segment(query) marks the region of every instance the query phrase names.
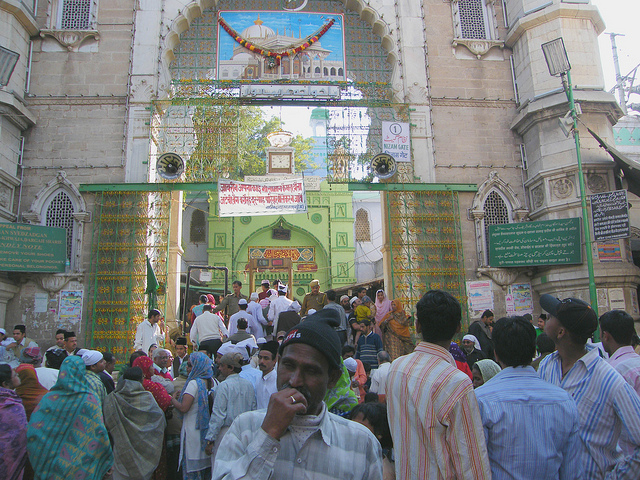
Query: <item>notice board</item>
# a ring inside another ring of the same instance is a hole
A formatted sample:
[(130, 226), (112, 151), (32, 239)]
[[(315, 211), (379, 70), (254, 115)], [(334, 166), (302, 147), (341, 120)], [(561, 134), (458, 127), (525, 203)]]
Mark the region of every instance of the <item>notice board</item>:
[(582, 264), (581, 231), (581, 223), (579, 218), (568, 218), (567, 219), (527, 222), (496, 225), (489, 226), (489, 263), (491, 267), (510, 267), (571, 264)]
[(630, 237), (630, 227), (627, 194), (627, 190), (619, 190), (615, 191), (596, 194), (590, 196), (594, 237), (594, 241), (600, 241), (612, 239), (625, 238)]
[(43, 272), (64, 272), (66, 259), (67, 245), (66, 247), (67, 234), (66, 229), (15, 223), (0, 223), (0, 271)]

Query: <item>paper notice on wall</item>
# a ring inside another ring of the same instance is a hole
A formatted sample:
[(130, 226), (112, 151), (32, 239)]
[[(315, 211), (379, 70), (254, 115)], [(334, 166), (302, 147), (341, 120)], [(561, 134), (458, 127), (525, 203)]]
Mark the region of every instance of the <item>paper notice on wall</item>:
[(393, 122), (382, 122), (383, 153), (390, 155), (398, 162), (411, 162), (410, 137), (410, 127), (409, 123)]
[(513, 284), (508, 287), (507, 297), (508, 296), (512, 297), (513, 313), (509, 313), (509, 308), (507, 305), (507, 313), (511, 315), (521, 315), (533, 313), (532, 289), (530, 283), (522, 283), (518, 284)]
[(61, 327), (66, 327), (74, 330), (78, 334), (81, 330), (83, 290), (75, 291), (61, 290), (59, 296), (58, 322)]
[(48, 303), (48, 298), (49, 298), (47, 293), (36, 293), (34, 301), (34, 313), (44, 313), (47, 311)]
[(492, 282), (490, 279), (485, 281), (472, 281), (466, 282), (469, 308), (472, 317), (478, 317), (486, 309), (492, 310), (494, 307), (493, 299)]
[(611, 310), (626, 310), (626, 308), (623, 288), (608, 288), (609, 302), (609, 306)]
[(218, 201), (220, 217), (231, 217), (265, 215), (274, 215), (303, 213), (307, 212), (306, 194), (302, 177), (295, 179), (261, 183), (251, 183), (223, 180), (218, 180)]

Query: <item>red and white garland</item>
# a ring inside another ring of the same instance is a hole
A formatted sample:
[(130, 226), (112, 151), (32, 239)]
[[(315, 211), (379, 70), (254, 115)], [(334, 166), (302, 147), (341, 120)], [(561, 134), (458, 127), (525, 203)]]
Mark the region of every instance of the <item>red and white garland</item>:
[(318, 41), (336, 21), (333, 17), (315, 33), (305, 38), (303, 42), (298, 46), (281, 51), (275, 52), (262, 48), (245, 39), (232, 28), (226, 22), (222, 17), (218, 17), (218, 21), (224, 30), (238, 43), (243, 47), (264, 57), (266, 57), (270, 67), (280, 65), (282, 57), (294, 56), (299, 53), (305, 50)]

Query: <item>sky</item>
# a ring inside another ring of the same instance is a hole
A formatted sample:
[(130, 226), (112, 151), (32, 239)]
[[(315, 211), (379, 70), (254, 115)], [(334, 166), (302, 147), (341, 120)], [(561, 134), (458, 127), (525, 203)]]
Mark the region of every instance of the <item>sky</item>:
[[(627, 74), (640, 63), (640, 0), (591, 0), (593, 5), (597, 6), (606, 24), (606, 28), (599, 38), (600, 52), (605, 81), (605, 88), (608, 90), (615, 86), (615, 73), (611, 43), (608, 33), (622, 34), (625, 36), (617, 36), (616, 41), (620, 66), (620, 71), (623, 76)], [(638, 97), (634, 97), (634, 101), (638, 102)], [(635, 82), (640, 85), (640, 80)]]

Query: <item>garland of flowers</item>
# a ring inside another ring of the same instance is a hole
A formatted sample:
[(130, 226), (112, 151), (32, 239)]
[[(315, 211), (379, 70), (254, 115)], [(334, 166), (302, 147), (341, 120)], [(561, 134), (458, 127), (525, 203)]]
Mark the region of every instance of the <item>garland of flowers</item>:
[(225, 31), (238, 43), (243, 47), (266, 58), (268, 66), (272, 68), (280, 64), (282, 57), (294, 56), (299, 53), (305, 50), (318, 41), (336, 21), (333, 17), (316, 32), (308, 37), (298, 46), (277, 52), (270, 51), (262, 48), (245, 39), (232, 28), (226, 22), (222, 17), (218, 17), (218, 21)]

